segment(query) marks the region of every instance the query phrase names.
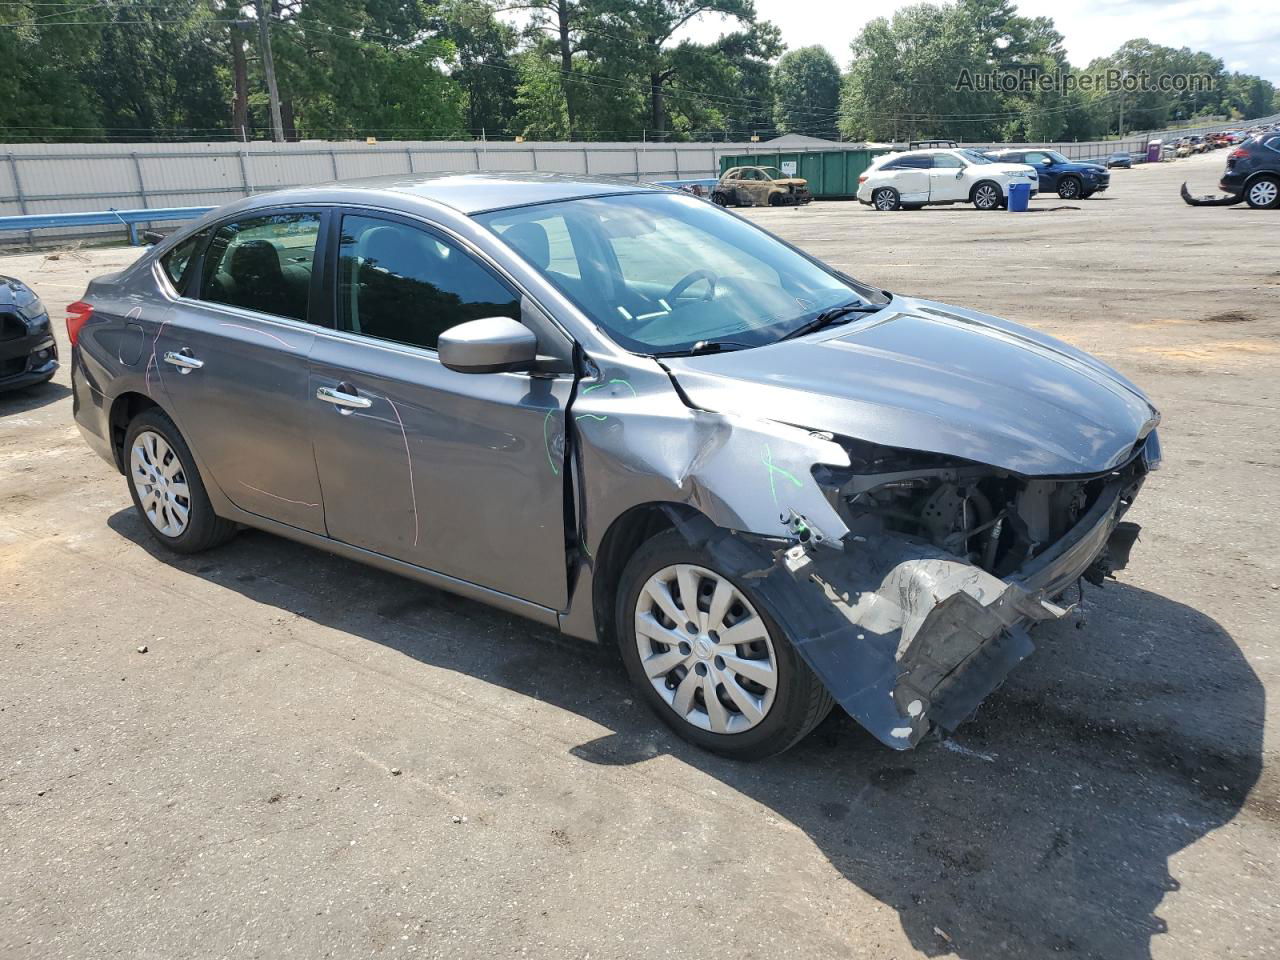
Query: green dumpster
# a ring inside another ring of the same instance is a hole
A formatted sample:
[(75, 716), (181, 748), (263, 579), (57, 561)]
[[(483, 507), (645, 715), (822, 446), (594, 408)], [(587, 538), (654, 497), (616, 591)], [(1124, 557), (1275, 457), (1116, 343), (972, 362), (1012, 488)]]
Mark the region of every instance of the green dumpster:
[(732, 167), (743, 166), (775, 167), (785, 172), (784, 164), (794, 164), (795, 176), (807, 179), (810, 192), (815, 199), (855, 198), (858, 190), (858, 178), (867, 168), (874, 158), (889, 151), (882, 149), (852, 149), (824, 151), (761, 152), (720, 157), (720, 175)]

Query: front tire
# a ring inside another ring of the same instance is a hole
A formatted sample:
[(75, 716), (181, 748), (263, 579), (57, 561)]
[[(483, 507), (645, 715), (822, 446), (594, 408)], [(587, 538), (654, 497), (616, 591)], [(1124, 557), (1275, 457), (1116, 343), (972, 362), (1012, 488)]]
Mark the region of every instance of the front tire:
[(972, 193), (972, 203), (978, 210), (989, 211), (998, 209), (1004, 198), (998, 185), (990, 181), (982, 181), (975, 186)]
[(1273, 209), (1280, 206), (1280, 179), (1272, 177), (1261, 177), (1247, 188), (1245, 200), (1250, 207), (1256, 209)]
[(1082, 191), (1082, 186), (1081, 182), (1078, 178), (1071, 176), (1061, 178), (1057, 191), (1060, 198), (1066, 200), (1071, 200), (1080, 198)]
[(871, 198), (873, 208), (879, 211), (892, 211), (900, 208), (900, 198), (898, 192), (892, 188), (880, 188), (873, 191)]
[(717, 570), (717, 561), (710, 553), (690, 544), (680, 533), (671, 529), (645, 542), (627, 564), (620, 580), (615, 612), (619, 645), (626, 668), (641, 697), (676, 734), (704, 749), (735, 759), (756, 760), (784, 751), (808, 734), (831, 710), (834, 700), (801, 658), (756, 592)]
[(136, 509), (149, 533), (168, 549), (185, 554), (197, 553), (224, 543), (234, 535), (237, 526), (214, 513), (188, 445), (169, 417), (157, 408), (150, 408), (134, 418), (127, 429), (123, 457), (130, 494)]

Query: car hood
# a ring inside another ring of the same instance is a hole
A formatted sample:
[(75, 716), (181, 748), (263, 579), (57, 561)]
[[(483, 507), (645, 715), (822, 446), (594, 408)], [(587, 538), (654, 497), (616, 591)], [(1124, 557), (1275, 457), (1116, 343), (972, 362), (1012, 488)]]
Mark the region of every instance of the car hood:
[(692, 405), (709, 410), (777, 421), (883, 445), (956, 456), (1033, 477), (1103, 472), (1124, 460), (1160, 419), (1158, 413), (1141, 390), (1107, 365), (1060, 341), (1005, 320), (933, 302), (897, 297), (881, 311), (801, 338), (754, 349), (663, 360)]
[(1064, 172), (1083, 172), (1106, 173), (1106, 169), (1104, 165), (1091, 163), (1073, 163), (1059, 165)]

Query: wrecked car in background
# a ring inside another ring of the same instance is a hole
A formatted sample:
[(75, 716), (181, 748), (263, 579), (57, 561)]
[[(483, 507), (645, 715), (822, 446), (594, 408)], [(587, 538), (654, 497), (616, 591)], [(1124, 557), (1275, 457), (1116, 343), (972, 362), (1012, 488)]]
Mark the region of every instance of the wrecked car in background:
[(68, 311), (75, 417), (88, 443), (124, 474), (143, 526), (166, 547), (189, 553), (222, 543), (243, 523), (514, 611), (577, 637), (616, 643), (640, 694), (665, 722), (695, 744), (737, 758), (760, 758), (798, 742), (837, 702), (888, 747), (908, 749), (933, 729), (953, 730), (1032, 648), (1028, 627), (1067, 614), (1061, 595), (1083, 577), (1098, 582), (1124, 565), (1138, 528), (1121, 520), (1159, 456), (1156, 410), (1136, 386), (1085, 353), (1004, 319), (874, 289), (817, 261), (734, 214), (678, 192), (601, 179), (478, 174), (401, 177), (280, 191), (231, 204), (162, 242), (125, 271), (97, 279)]
[(711, 192), (712, 200), (720, 206), (754, 206), (758, 205), (783, 206), (806, 204), (813, 200), (806, 179), (787, 175), (774, 167), (743, 166), (727, 169)]
[(31, 288), (16, 278), (0, 275), (0, 392), (41, 384), (51, 380), (58, 367), (58, 351), (50, 326), (49, 316), (42, 302)]

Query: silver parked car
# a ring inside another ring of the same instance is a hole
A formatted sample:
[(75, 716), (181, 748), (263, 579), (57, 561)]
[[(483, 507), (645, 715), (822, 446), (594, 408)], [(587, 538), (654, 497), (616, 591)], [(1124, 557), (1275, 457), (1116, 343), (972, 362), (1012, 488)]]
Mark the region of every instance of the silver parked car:
[(180, 553), (212, 548), (247, 524), (528, 616), (577, 637), (616, 642), (643, 697), (678, 733), (711, 750), (751, 759), (795, 744), (838, 703), (889, 747), (910, 748), (932, 729), (954, 729), (1032, 648), (1028, 627), (1067, 613), (1057, 600), (1082, 577), (1098, 581), (1124, 564), (1138, 528), (1120, 519), (1159, 457), (1156, 410), (1138, 388), (1088, 354), (1008, 321), (875, 289), (826, 266), (732, 213), (677, 191), (609, 180), (530, 175), (445, 175), (371, 180), (264, 194), (221, 209), (155, 247), (125, 271), (97, 279), (68, 311), (76, 419), (88, 443), (126, 476), (134, 504), (154, 538)]

